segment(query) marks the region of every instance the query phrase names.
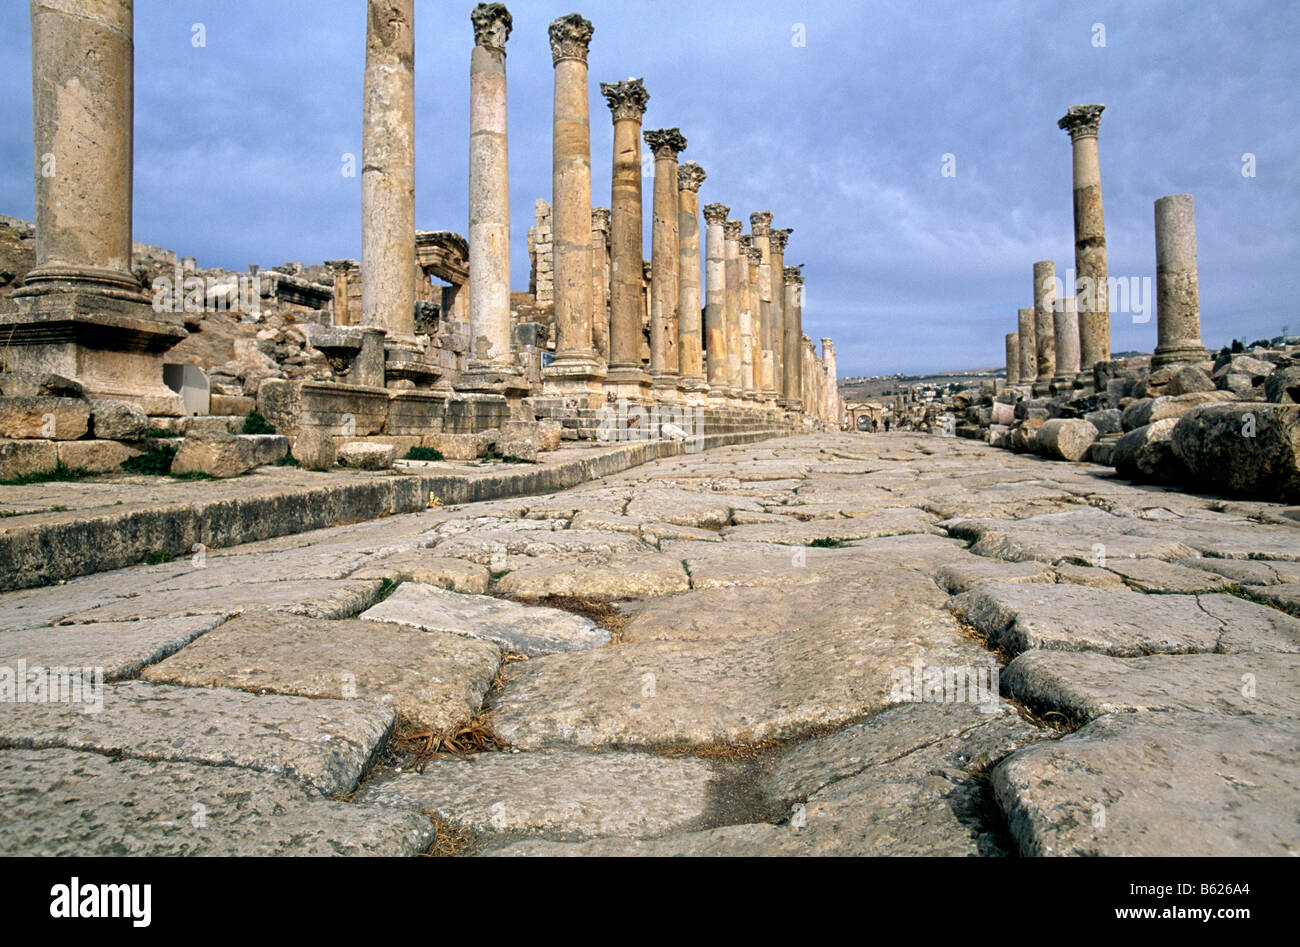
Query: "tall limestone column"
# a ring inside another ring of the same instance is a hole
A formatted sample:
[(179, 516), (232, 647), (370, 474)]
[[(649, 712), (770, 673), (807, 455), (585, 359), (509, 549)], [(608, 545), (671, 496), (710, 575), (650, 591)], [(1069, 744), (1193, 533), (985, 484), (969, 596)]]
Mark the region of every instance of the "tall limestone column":
[(770, 316), (769, 307), (762, 297), (766, 294), (762, 287), (770, 284), (763, 280), (763, 252), (760, 247), (752, 245), (752, 235), (750, 235), (751, 244), (746, 247), (748, 267), (748, 289), (751, 330), (751, 347), (750, 358), (752, 369), (754, 394), (757, 401), (766, 401), (773, 397), (766, 384), (771, 381), (771, 351), (764, 349), (764, 330), (770, 330), (770, 322), (765, 322), (764, 315)]
[(1069, 132), (1072, 144), (1075, 248), (1075, 277), (1080, 326), (1081, 371), (1091, 380), (1095, 363), (1111, 359), (1107, 255), (1098, 154), (1098, 127), (1104, 105), (1071, 106), (1058, 122), (1058, 127)]
[(772, 293), (773, 288), (770, 226), (772, 218), (770, 210), (750, 214), (752, 246), (760, 252), (758, 309), (760, 322), (762, 389), (764, 399), (775, 402), (779, 397), (779, 367), (781, 341), (777, 338)]
[(655, 157), (652, 231), (651, 338), (651, 373), (657, 396), (669, 400), (677, 400), (676, 390), (680, 379), (680, 364), (673, 324), (677, 306), (677, 273), (679, 261), (678, 198), (678, 154), (686, 148), (687, 141), (677, 128), (645, 131), (644, 138)]
[(711, 203), (704, 206), (703, 212), (706, 223), (705, 271), (706, 301), (704, 334), (707, 353), (707, 378), (711, 396), (715, 399), (726, 394), (729, 388), (729, 351), (727, 335), (728, 299), (726, 242), (724, 227), (730, 208), (720, 203)]
[(678, 203), (679, 259), (678, 270), (678, 346), (683, 388), (688, 403), (703, 404), (707, 390), (703, 359), (703, 338), (701, 320), (701, 285), (698, 190), (708, 175), (696, 162), (685, 162), (678, 168)]
[(368, 0), (362, 155), (362, 325), (384, 329), (390, 337), (413, 340), (416, 287), (414, 172), (414, 0)]
[[(34, 142), (35, 264), (10, 299), (0, 304), (1, 371), (30, 377), (54, 372), (79, 381), (91, 398), (131, 398), (152, 414), (182, 414), (181, 398), (163, 385), (160, 354), (186, 337), (178, 316), (162, 305), (153, 309), (132, 270), (133, 110), (133, 5), (131, 0), (96, 0), (72, 4), (64, 0), (33, 0), (30, 4)], [(38, 393), (10, 378), (3, 387), (6, 395)]]
[(821, 339), (822, 349), (822, 360), (826, 370), (825, 389), (826, 404), (824, 418), (830, 422), (833, 430), (839, 430), (843, 425), (843, 410), (838, 386), (837, 369), (837, 359), (833, 341), (824, 337)]
[[(742, 309), (741, 274), (742, 266), (739, 241), (743, 228), (743, 222), (738, 220), (724, 220), (723, 227), (725, 289), (725, 333), (727, 358), (726, 373), (728, 395), (734, 398), (742, 398), (744, 389), (742, 374), (742, 367), (744, 363), (741, 318)], [(747, 263), (742, 265), (747, 269)]]
[(1020, 352), (1019, 332), (1007, 333), (1005, 338), (1006, 354), (1006, 387), (1014, 387), (1019, 384)]
[(1024, 386), (1032, 385), (1037, 379), (1037, 353), (1034, 308), (1018, 308), (1018, 340), (1020, 349), (1019, 358), (1019, 385)]
[(593, 344), (590, 141), (587, 55), (594, 29), (590, 22), (575, 13), (552, 20), (548, 31), (555, 71), (553, 137), (553, 226), (556, 345), (555, 359), (543, 373), (544, 394), (562, 396), (580, 409), (600, 407), (604, 400), (602, 384), (604, 375)]
[(1196, 235), (1193, 197), (1189, 194), (1177, 194), (1160, 198), (1155, 203), (1155, 225), (1157, 276), (1157, 321), (1158, 343), (1152, 358), (1152, 367), (1205, 360), (1208, 356), (1201, 340)]
[(609, 254), (609, 243), (611, 212), (608, 208), (596, 207), (591, 211), (592, 229), (593, 344), (600, 359), (607, 363), (610, 357), (610, 335), (609, 286), (610, 271)]
[(1080, 337), (1076, 296), (1065, 296), (1060, 299), (1053, 314), (1056, 373), (1052, 380), (1053, 391), (1065, 392), (1073, 389), (1076, 378), (1080, 373)]
[(601, 90), (611, 110), (613, 123), (613, 158), (611, 208), (610, 327), (610, 358), (605, 387), (615, 398), (643, 402), (649, 398), (650, 379), (643, 369), (641, 360), (643, 297), (641, 123), (649, 98), (641, 78), (631, 78), (615, 83), (601, 83)]
[(785, 299), (784, 251), (790, 236), (793, 232), (792, 228), (771, 228), (769, 232), (770, 259), (772, 286), (771, 292), (775, 358), (775, 387), (778, 392), (778, 400), (788, 409), (797, 408), (799, 392), (789, 390), (788, 383), (791, 379), (791, 368), (787, 362), (798, 357), (798, 345), (791, 339), (788, 331)]
[(1055, 371), (1054, 309), (1056, 300), (1054, 263), (1050, 261), (1038, 261), (1033, 264), (1034, 297), (1034, 317), (1036, 368), (1035, 394), (1047, 394)]
[(459, 386), (473, 390), (525, 387), (521, 369), (513, 362), (511, 346), (510, 277), (510, 232), (507, 121), (506, 42), (512, 29), (512, 17), (503, 3), (479, 3), (470, 14), (476, 42), (471, 57), (469, 196), (469, 364)]
[(783, 313), (786, 357), (784, 364), (784, 376), (787, 401), (797, 409), (803, 406), (804, 373), (802, 315), (802, 304), (804, 281), (801, 265), (783, 267), (784, 293)]

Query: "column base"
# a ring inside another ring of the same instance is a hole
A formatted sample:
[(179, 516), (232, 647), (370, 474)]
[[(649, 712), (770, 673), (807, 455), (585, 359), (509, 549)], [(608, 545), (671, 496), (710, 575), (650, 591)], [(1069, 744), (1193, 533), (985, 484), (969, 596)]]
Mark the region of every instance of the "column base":
[(1168, 345), (1158, 345), (1152, 356), (1151, 365), (1153, 369), (1169, 365), (1201, 362), (1209, 358), (1207, 351), (1199, 341), (1188, 340), (1178, 342)]
[(426, 347), (414, 337), (390, 335), (384, 338), (384, 382), (386, 386), (401, 389), (429, 389), (438, 383), (443, 373), (442, 367), (428, 360), (426, 354)]
[(659, 403), (669, 405), (683, 405), (685, 401), (681, 377), (677, 374), (664, 372), (656, 374), (652, 372), (651, 377), (652, 389), (651, 393), (654, 400)]
[(457, 391), (499, 395), (505, 398), (509, 407), (509, 415), (512, 420), (533, 420), (531, 413), (524, 408), (523, 401), (530, 393), (530, 387), (522, 371), (510, 366), (471, 363), (468, 370), (463, 373), (454, 386)]
[(692, 406), (702, 406), (707, 403), (710, 389), (704, 378), (684, 378), (680, 387), (685, 404)]
[(144, 292), (138, 281), (130, 274), (113, 269), (48, 265), (34, 268), (25, 275), (23, 285), (11, 294), (12, 299), (29, 298), (66, 294), (87, 295), (131, 303), (151, 303), (152, 297)]
[(604, 380), (604, 389), (608, 400), (623, 401), (644, 405), (650, 403), (652, 384), (649, 374), (637, 367), (620, 366), (609, 368)]
[(179, 416), (185, 414), (182, 398), (163, 383), (163, 353), (189, 335), (178, 321), (156, 312), (144, 301), (81, 291), (66, 292), (48, 291), (13, 296), (0, 306), (0, 365), (4, 372), (51, 373), (74, 379), (83, 386), (87, 397), (125, 400), (138, 403), (148, 415)]
[(606, 376), (605, 366), (591, 356), (564, 356), (556, 358), (542, 373), (544, 397), (564, 399), (577, 409), (595, 410), (605, 403), (605, 390), (603, 382)]

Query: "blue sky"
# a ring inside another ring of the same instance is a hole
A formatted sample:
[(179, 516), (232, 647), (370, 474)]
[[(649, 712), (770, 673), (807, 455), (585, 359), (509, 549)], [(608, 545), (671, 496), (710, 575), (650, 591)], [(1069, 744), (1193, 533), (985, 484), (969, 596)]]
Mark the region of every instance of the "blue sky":
[[(1207, 345), (1299, 331), (1300, 172), (1296, 159), (1300, 4), (1292, 2), (944, 2), (924, 0), (897, 3), (590, 0), (576, 9), (596, 25), (590, 54), (594, 203), (609, 204), (612, 125), (597, 83), (641, 75), (651, 95), (645, 128), (679, 126), (708, 175), (700, 201), (729, 204), (734, 218), (770, 208), (776, 226), (794, 227), (786, 261), (806, 264), (805, 333), (835, 338), (842, 376), (998, 365), (1018, 307), (1031, 304), (1033, 261), (1053, 258), (1061, 274), (1073, 261), (1070, 145), (1055, 123), (1070, 104), (1105, 102), (1100, 148), (1111, 275), (1154, 278), (1153, 201), (1183, 191), (1196, 196), (1203, 333)], [(340, 172), (344, 153), (360, 154), (364, 0), (136, 0), (135, 236), (216, 267), (360, 257), (360, 184)], [(417, 227), (466, 231), (467, 214), (469, 3), (416, 1)], [(515, 24), (509, 47), (513, 282), (527, 289), (526, 234), (536, 197), (550, 198), (552, 75), (546, 23), (575, 8), (530, 0), (510, 4)], [(0, 213), (32, 217), (29, 5), (10, 0), (0, 7)], [(1114, 350), (1154, 348), (1156, 323), (1112, 316)], [(191, 44), (196, 22), (206, 27), (206, 47)], [(942, 176), (944, 154), (955, 156), (956, 176)], [(1255, 177), (1241, 174), (1246, 153), (1255, 155)]]

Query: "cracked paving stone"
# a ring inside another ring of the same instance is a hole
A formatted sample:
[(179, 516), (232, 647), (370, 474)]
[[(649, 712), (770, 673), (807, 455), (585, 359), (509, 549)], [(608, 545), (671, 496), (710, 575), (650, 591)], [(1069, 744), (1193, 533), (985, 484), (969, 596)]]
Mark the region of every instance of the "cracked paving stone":
[(830, 539), (843, 541), (912, 534), (943, 534), (936, 526), (937, 517), (912, 509), (889, 509), (865, 517), (786, 523), (758, 523), (725, 527), (721, 533), (727, 540), (806, 545), (820, 539)]
[(133, 676), (143, 668), (167, 657), (224, 621), (220, 615), (202, 615), (190, 617), (59, 626), (0, 634), (0, 667), (13, 667), (22, 659), (28, 667), (102, 668), (105, 680), (112, 681)]
[(1300, 717), (1300, 655), (1263, 652), (1244, 654), (1193, 654), (1122, 658), (1084, 652), (1028, 651), (1015, 658), (1002, 672), (1001, 682), (1005, 692), (1040, 714), (1056, 712), (1079, 724), (1113, 713), (1188, 711), (1237, 715), (1258, 714)]
[(303, 580), (288, 581), (248, 582), (231, 586), (190, 590), (145, 591), (131, 598), (119, 600), (65, 616), (60, 624), (73, 624), (201, 615), (236, 615), (248, 608), (260, 607), (323, 619), (337, 619), (351, 617), (367, 608), (377, 600), (381, 587), (379, 580)]
[(512, 528), (483, 531), (440, 539), (433, 548), (438, 555), (464, 559), (492, 567), (505, 555), (556, 558), (564, 556), (600, 554), (605, 556), (628, 555), (655, 551), (653, 547), (632, 534), (611, 531), (589, 530), (517, 530)]
[(991, 560), (973, 559), (940, 567), (935, 574), (935, 580), (951, 594), (960, 594), (977, 586), (997, 582), (1017, 583), (1026, 582), (1052, 583), (1056, 580), (1052, 569), (1042, 563), (1032, 562), (1010, 562)]
[(58, 749), (0, 751), (0, 854), (14, 856), (406, 856), (425, 852), (434, 840), (434, 825), (419, 813), (348, 804), (314, 796), (289, 778), (228, 767), (110, 758), (99, 754)]
[(403, 583), (392, 595), (362, 614), (361, 619), (383, 622), (396, 622), (423, 630), (467, 636), (491, 642), (504, 649), (532, 656), (599, 647), (610, 640), (609, 632), (583, 617), (554, 608), (520, 604), (487, 596), (466, 595), (416, 583)]
[(357, 701), (322, 700), (274, 695), (258, 695), (222, 688), (206, 689), (130, 682), (104, 685), (101, 710), (95, 712), (92, 704), (13, 702), (0, 718), (0, 747), (24, 749), (63, 748), (118, 754), (139, 759), (214, 764), (288, 775), (323, 794), (351, 792), (387, 737), (394, 719), (392, 710)]
[(671, 759), (640, 753), (558, 751), (551, 753), (480, 753), (431, 763), (423, 773), (405, 773), (366, 785), (356, 798), (362, 804), (420, 810), (481, 837), (539, 836), (560, 841), (606, 836), (645, 838), (703, 826), (709, 807), (712, 770), (708, 763), (694, 758)]
[(1230, 582), (1220, 575), (1154, 559), (1134, 559), (1130, 560), (1107, 560), (1105, 568), (1124, 578), (1128, 586), (1138, 591), (1192, 594), (1202, 592), (1220, 591), (1229, 587)]
[(1300, 823), (1296, 818), (1296, 799), (1300, 797), (1300, 774), (1296, 766), (1296, 747), (1300, 742), (1300, 720), (1289, 717), (1235, 717), (1201, 713), (1146, 713), (1103, 716), (1060, 740), (1034, 745), (1014, 753), (993, 770), (992, 788), (1022, 855), (1157, 856), (1279, 856), (1300, 854)]
[(220, 687), (305, 697), (352, 699), (382, 704), (418, 726), (442, 733), (466, 723), (478, 710), (499, 666), (500, 650), (490, 643), (445, 633), (420, 631), (407, 625), (355, 620), (327, 621), (267, 612), (248, 612), (144, 672), (143, 679), (156, 683), (203, 687)]
[(486, 566), (460, 559), (435, 556), (430, 550), (410, 550), (387, 555), (369, 563), (349, 576), (354, 579), (386, 579), (394, 583), (410, 582), (441, 587), (452, 591), (475, 594), (486, 594), (490, 585), (490, 571)]
[(603, 601), (666, 595), (690, 589), (690, 582), (680, 559), (662, 553), (621, 557), (610, 560), (564, 562), (557, 564), (523, 565), (498, 580), (497, 593), (515, 598), (542, 599), (548, 596), (568, 596)]
[(1149, 595), (1125, 590), (1095, 589), (1082, 586), (1002, 583), (978, 587), (951, 600), (948, 606), (1013, 655), (1031, 649), (1098, 652), (1118, 657), (1135, 657), (1151, 654), (1272, 651), (1300, 653), (1300, 620), (1270, 608), (1227, 595)]

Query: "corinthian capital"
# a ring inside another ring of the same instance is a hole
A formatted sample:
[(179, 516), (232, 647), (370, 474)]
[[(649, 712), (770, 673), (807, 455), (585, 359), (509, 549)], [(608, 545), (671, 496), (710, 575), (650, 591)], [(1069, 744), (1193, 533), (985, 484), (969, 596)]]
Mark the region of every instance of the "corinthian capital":
[(676, 158), (679, 153), (687, 149), (687, 141), (678, 128), (650, 130), (644, 132), (644, 139), (654, 154), (655, 158)]
[(679, 166), (678, 173), (678, 190), (688, 190), (692, 192), (697, 192), (702, 184), (706, 179), (707, 175), (703, 168), (696, 162), (688, 161)]
[(600, 88), (612, 113), (613, 121), (631, 119), (641, 121), (650, 98), (641, 78), (629, 78), (615, 83), (601, 83)]
[(803, 285), (804, 280), (802, 272), (803, 264), (797, 265), (785, 266), (783, 271), (784, 281), (787, 284)]
[[(752, 245), (752, 235), (742, 233), (737, 237), (741, 250), (747, 252)], [(743, 223), (740, 224), (743, 230)]]
[(549, 26), (549, 35), (554, 64), (558, 64), (561, 60), (570, 59), (586, 63), (589, 45), (594, 31), (593, 25), (576, 12), (553, 20)]
[(734, 240), (739, 241), (742, 236), (744, 226), (743, 221), (737, 220), (726, 220), (723, 225), (725, 240)]
[(768, 235), (770, 230), (770, 226), (773, 216), (772, 212), (768, 211), (761, 211), (750, 214), (751, 232), (755, 238)]
[(712, 225), (724, 225), (730, 209), (729, 207), (720, 203), (711, 203), (704, 206), (702, 210), (704, 216), (707, 224)]
[(593, 207), (591, 213), (592, 226), (593, 230), (609, 230), (611, 221), (611, 209), (602, 207)]
[(1105, 105), (1097, 104), (1073, 106), (1068, 108), (1066, 115), (1058, 120), (1058, 127), (1069, 132), (1072, 141), (1082, 138), (1091, 137), (1097, 137), (1100, 118)]
[(503, 2), (480, 2), (470, 14), (476, 45), (504, 51), (506, 43), (512, 29), (512, 17)]
[(746, 248), (749, 265), (758, 266), (763, 264), (763, 253), (760, 248), (750, 246)]
[(783, 253), (790, 236), (793, 232), (793, 228), (774, 228), (770, 230), (771, 250), (775, 253)]

